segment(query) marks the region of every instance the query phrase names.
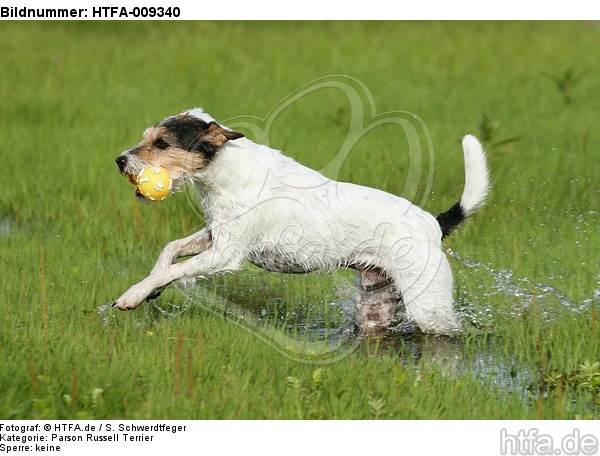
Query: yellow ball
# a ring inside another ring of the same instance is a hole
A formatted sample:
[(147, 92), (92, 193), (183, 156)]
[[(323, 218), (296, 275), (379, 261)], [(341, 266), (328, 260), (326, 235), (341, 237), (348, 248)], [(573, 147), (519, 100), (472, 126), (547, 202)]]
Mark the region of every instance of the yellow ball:
[(168, 195), (172, 187), (172, 180), (166, 168), (159, 166), (152, 166), (143, 169), (136, 178), (137, 184), (137, 188), (142, 195), (151, 201), (162, 200)]

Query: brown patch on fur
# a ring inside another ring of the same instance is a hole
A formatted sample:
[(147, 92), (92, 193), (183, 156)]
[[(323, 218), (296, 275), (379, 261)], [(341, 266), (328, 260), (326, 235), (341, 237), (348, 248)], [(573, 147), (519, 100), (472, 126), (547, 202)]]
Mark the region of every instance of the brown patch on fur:
[(143, 161), (153, 165), (157, 165), (165, 167), (169, 172), (172, 177), (177, 178), (194, 173), (205, 167), (207, 164), (205, 157), (201, 154), (190, 152), (177, 148), (170, 148), (163, 152), (144, 151), (144, 153), (138, 155)]
[(198, 136), (201, 140), (209, 142), (215, 146), (220, 147), (224, 145), (228, 140), (233, 140), (238, 139), (245, 136), (243, 134), (235, 131), (225, 129), (215, 122), (210, 122), (208, 129), (204, 131)]
[[(172, 178), (177, 179), (187, 175), (192, 174), (203, 168), (207, 165), (206, 157), (202, 154), (191, 152), (181, 148), (170, 146), (177, 143), (176, 139), (168, 129), (160, 127), (151, 127), (144, 132), (143, 140), (139, 143), (131, 150), (131, 154), (137, 157), (140, 161), (149, 166), (162, 166), (167, 169)], [(169, 147), (161, 149), (155, 146), (156, 141), (160, 139), (169, 144)]]

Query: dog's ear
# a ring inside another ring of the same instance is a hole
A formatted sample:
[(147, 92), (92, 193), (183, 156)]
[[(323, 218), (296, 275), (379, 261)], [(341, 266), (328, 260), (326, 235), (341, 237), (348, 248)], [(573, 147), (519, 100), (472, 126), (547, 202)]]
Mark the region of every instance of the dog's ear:
[(213, 121), (208, 124), (208, 128), (198, 135), (198, 139), (202, 142), (208, 143), (213, 146), (218, 148), (222, 146), (229, 140), (233, 140), (238, 139), (244, 137), (244, 134), (231, 130), (225, 129), (215, 122)]

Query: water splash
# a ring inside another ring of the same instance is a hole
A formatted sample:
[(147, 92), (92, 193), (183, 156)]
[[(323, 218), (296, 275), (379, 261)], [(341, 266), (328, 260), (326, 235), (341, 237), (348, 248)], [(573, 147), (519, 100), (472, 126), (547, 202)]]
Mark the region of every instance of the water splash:
[(540, 315), (550, 320), (560, 308), (573, 313), (580, 313), (596, 303), (600, 302), (600, 275), (596, 281), (597, 286), (591, 297), (582, 300), (577, 302), (569, 297), (562, 291), (547, 283), (537, 283), (526, 277), (517, 277), (512, 270), (504, 268), (497, 270), (488, 265), (481, 262), (474, 262), (461, 256), (449, 249), (445, 249), (446, 253), (466, 268), (477, 274), (476, 281), (481, 284), (476, 287), (476, 291), (467, 291), (461, 290), (461, 279), (464, 275), (464, 270), (457, 270), (455, 276), (458, 282), (459, 296), (463, 306), (463, 316), (471, 320), (476, 326), (492, 318), (500, 310), (491, 306), (480, 305), (480, 304), (498, 296), (512, 304), (508, 312), (511, 316), (518, 317), (535, 305), (541, 310)]
[(115, 316), (114, 312), (111, 313), (113, 303), (108, 303), (98, 306), (98, 314), (102, 316), (103, 322), (106, 326), (107, 325), (111, 322), (111, 317), (114, 318)]
[[(236, 275), (237, 284), (217, 279), (202, 281), (193, 286), (179, 287), (179, 291), (186, 296), (189, 303), (224, 318), (229, 322), (251, 333), (288, 358), (298, 362), (318, 365), (336, 362), (352, 353), (359, 342), (348, 328), (348, 307), (353, 306), (355, 290), (354, 281), (338, 271), (327, 274), (309, 274), (301, 277), (267, 273), (263, 271)], [(294, 286), (296, 280), (301, 280), (305, 286)]]
[(181, 304), (179, 304), (168, 302), (163, 302), (159, 303), (158, 299), (151, 299), (149, 302), (152, 306), (155, 309), (162, 315), (166, 317), (174, 318), (178, 317), (184, 313), (189, 309), (190, 304), (189, 300)]

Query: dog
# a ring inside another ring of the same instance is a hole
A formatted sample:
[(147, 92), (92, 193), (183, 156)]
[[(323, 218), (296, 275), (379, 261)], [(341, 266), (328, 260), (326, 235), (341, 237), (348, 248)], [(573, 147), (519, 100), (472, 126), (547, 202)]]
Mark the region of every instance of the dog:
[(462, 139), (465, 164), (465, 185), (461, 199), (447, 211), (435, 217), (407, 200), (377, 189), (331, 180), (276, 150), (253, 142), (242, 134), (221, 125), (199, 107), (164, 119), (144, 132), (142, 141), (116, 158), (121, 173), (135, 183), (135, 176), (146, 166), (164, 166), (171, 175), (175, 191), (187, 183), (196, 184), (201, 196), (207, 226), (190, 236), (170, 242), (164, 247), (148, 277), (130, 288), (111, 305), (122, 310), (134, 310), (147, 299), (155, 297), (170, 283), (195, 281), (217, 273), (238, 271), (245, 260), (268, 271), (283, 273), (308, 273), (312, 271), (351, 268), (361, 272), (363, 284), (392, 283), (409, 319), (423, 332), (446, 335), (458, 334), (461, 330), (460, 319), (453, 309), (453, 278), (449, 263), (442, 249), (442, 241), (470, 215), (483, 205), (489, 193), (490, 182), (485, 153), (479, 141), (469, 134)]

